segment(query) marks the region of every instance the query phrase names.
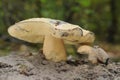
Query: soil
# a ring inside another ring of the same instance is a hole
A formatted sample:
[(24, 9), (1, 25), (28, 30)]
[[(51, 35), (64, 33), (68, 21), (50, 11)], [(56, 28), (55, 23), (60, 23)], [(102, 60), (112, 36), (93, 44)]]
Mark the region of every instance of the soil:
[(101, 64), (93, 65), (88, 62), (81, 59), (81, 60), (73, 62), (71, 61), (61, 62), (57, 63), (50, 61), (46, 60), (42, 54), (33, 55), (29, 55), (22, 57), (24, 56), (12, 54), (11, 55), (0, 57), (0, 80), (120, 80), (120, 62), (114, 63), (116, 62), (111, 62), (107, 65)]

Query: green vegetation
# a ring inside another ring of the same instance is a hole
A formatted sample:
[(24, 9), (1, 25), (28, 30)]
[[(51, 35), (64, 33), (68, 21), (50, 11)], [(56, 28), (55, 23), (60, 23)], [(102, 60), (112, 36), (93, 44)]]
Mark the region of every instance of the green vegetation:
[(16, 22), (29, 18), (38, 17), (44, 17), (58, 19), (66, 21), (71, 23), (80, 25), (80, 26), (90, 30), (94, 32), (99, 39), (107, 41), (111, 43), (119, 43), (120, 41), (120, 36), (119, 38), (120, 31), (120, 27), (118, 27), (120, 23), (120, 8), (119, 10), (120, 4), (119, 6), (120, 0), (1, 0), (0, 5), (0, 34), (2, 35), (7, 33), (7, 29), (8, 27)]

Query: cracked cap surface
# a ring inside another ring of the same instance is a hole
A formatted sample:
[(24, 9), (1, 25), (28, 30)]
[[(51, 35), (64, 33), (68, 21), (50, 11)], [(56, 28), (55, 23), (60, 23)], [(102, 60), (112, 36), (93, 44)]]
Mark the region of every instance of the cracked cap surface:
[(66, 43), (70, 44), (73, 43), (71, 44), (79, 43), (88, 42), (92, 43), (93, 42), (95, 38), (93, 33), (87, 30), (82, 29), (80, 26), (71, 24), (63, 21), (57, 20), (46, 18), (33, 18), (25, 20), (24, 20), (17, 23), (9, 27), (8, 32), (10, 35), (16, 38), (26, 41), (33, 43), (42, 43), (44, 39), (44, 36), (47, 35), (51, 35), (55, 37), (63, 39), (65, 42)]

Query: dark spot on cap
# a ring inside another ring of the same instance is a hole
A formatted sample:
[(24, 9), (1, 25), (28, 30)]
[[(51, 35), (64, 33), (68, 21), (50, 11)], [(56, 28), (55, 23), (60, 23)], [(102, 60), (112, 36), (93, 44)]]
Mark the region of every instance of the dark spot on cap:
[(82, 29), (80, 29), (82, 34), (80, 35), (83, 36), (83, 32)]
[(54, 29), (57, 30), (57, 28)]
[(55, 26), (58, 26), (61, 22), (60, 21), (56, 21)]
[(54, 32), (53, 34), (55, 35), (57, 33)]
[(83, 36), (83, 32), (82, 29), (78, 28), (75, 28), (71, 30), (79, 30), (81, 35), (82, 36)]
[(66, 32), (65, 32), (60, 36), (63, 37), (67, 37), (69, 34)]
[(59, 20), (52, 20), (49, 22), (55, 24), (55, 26), (61, 25), (62, 24), (63, 24), (67, 23)]
[(71, 31), (71, 29), (68, 29), (68, 31)]

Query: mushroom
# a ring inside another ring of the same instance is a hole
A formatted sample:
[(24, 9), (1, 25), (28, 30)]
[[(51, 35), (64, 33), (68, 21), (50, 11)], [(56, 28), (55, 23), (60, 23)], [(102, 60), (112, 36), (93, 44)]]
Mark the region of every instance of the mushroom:
[[(75, 45), (77, 44), (81, 44), (86, 43), (84, 44), (89, 44), (93, 43), (95, 38), (93, 33), (87, 30), (81, 28), (80, 26), (71, 24), (63, 21), (57, 20), (46, 18), (32, 18), (30, 19), (24, 20), (17, 23), (8, 28), (8, 33), (12, 36), (19, 39), (33, 43), (43, 43), (43, 54), (45, 55), (46, 59), (51, 60), (57, 62), (62, 61), (66, 61), (67, 57), (65, 48), (64, 43), (67, 44), (71, 44)], [(80, 52), (80, 50), (77, 51)]]
[(103, 63), (107, 65), (108, 63), (109, 57), (105, 51), (101, 48), (99, 46), (95, 46), (93, 47), (86, 45), (82, 45), (84, 46), (80, 46), (77, 51), (78, 52), (82, 54), (88, 54), (88, 59), (94, 64), (99, 63), (97, 62)]
[(50, 20), (51, 19), (39, 18), (33, 18), (31, 19), (26, 20), (16, 23), (16, 24), (11, 26), (8, 30), (8, 33), (12, 36), (19, 39), (29, 42), (34, 43), (43, 43), (43, 52), (46, 58), (47, 59), (52, 60), (56, 62), (64, 60), (66, 60), (66, 53), (63, 41), (61, 41), (63, 40), (52, 36), (51, 33), (52, 33), (51, 30), (52, 32), (51, 28), (55, 25), (48, 23)]

